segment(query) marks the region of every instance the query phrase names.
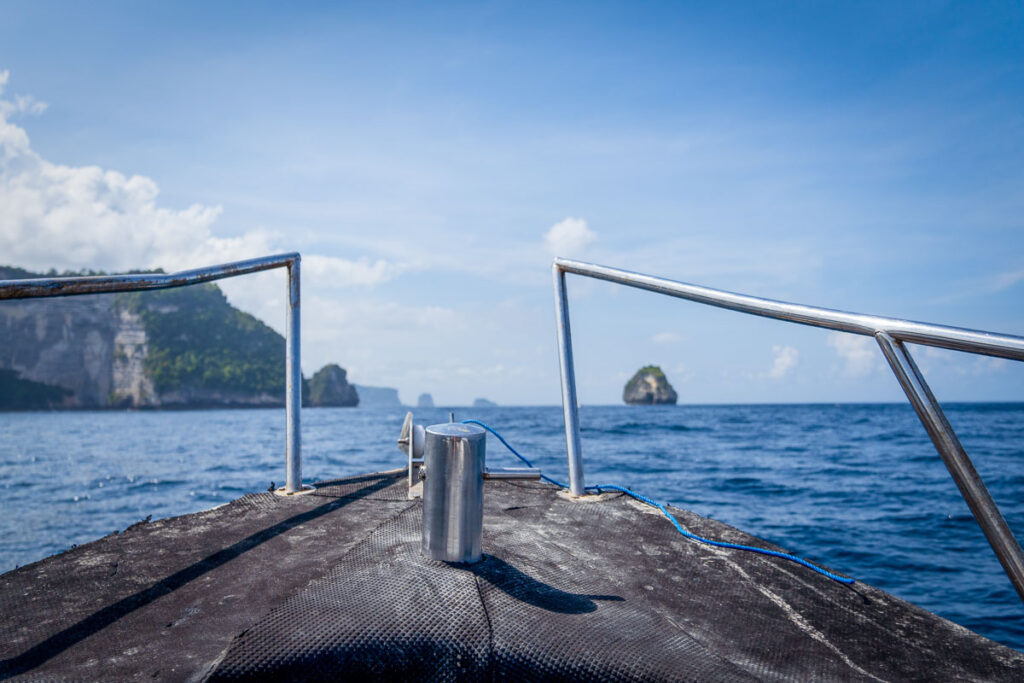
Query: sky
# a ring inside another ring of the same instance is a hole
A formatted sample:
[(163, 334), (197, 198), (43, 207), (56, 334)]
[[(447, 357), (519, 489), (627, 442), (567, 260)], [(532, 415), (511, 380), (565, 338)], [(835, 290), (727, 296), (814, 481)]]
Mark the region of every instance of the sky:
[[(341, 364), (357, 384), (396, 387), (407, 404), (428, 391), (439, 405), (466, 405), (481, 396), (508, 406), (560, 402), (551, 261), (557, 255), (760, 296), (832, 308), (1024, 335), (1024, 6), (1019, 3), (646, 3), (212, 3), (62, 2), (6, 0), (0, 12), (0, 263), (34, 269), (190, 268), (271, 253), (299, 250), (303, 258), (302, 355), (307, 376), (329, 361)], [(569, 287), (579, 398), (583, 404), (620, 404), (623, 384), (641, 365), (660, 364), (684, 403), (902, 401), (902, 395), (872, 339), (765, 320), (570, 276)], [(947, 401), (1024, 400), (1024, 363), (911, 347), (937, 395)], [(284, 331), (285, 275), (279, 271), (221, 282), (232, 303)]]

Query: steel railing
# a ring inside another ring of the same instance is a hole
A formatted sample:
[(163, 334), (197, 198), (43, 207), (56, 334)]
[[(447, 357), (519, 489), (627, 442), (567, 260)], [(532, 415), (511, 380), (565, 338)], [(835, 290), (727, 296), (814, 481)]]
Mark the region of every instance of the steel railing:
[(992, 333), (840, 311), (766, 299), (698, 286), (609, 267), (559, 258), (555, 258), (553, 268), (562, 394), (571, 495), (583, 496), (585, 489), (565, 274), (571, 273), (637, 288), (735, 311), (833, 330), (874, 337), (1018, 594), (1024, 601), (1024, 554), (906, 346), (907, 342), (1016, 360), (1024, 360), (1024, 337)]
[(174, 288), (283, 267), (288, 269), (288, 302), (286, 328), (286, 478), (285, 493), (290, 494), (302, 491), (300, 418), (301, 404), (300, 327), (300, 253), (285, 253), (167, 274), (133, 274), (81, 277), (66, 277), (8, 280), (0, 280), (0, 300), (50, 297)]

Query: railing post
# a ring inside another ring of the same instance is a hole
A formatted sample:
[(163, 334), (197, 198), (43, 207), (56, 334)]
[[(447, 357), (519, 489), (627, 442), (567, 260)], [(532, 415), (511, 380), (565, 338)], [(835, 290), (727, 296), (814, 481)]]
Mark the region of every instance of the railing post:
[(570, 495), (579, 496), (584, 494), (584, 477), (574, 369), (565, 274), (556, 260), (552, 267), (553, 272), (556, 306), (556, 324), (559, 353), (562, 395), (570, 485)]
[(293, 260), (288, 263), (288, 298), (286, 332), (286, 476), (285, 494), (293, 494), (302, 490), (301, 466), (301, 442), (300, 421), (302, 384), (301, 380), (300, 303), (300, 256), (296, 254)]
[(81, 295), (125, 291), (146, 291), (179, 287), (283, 267), (288, 269), (288, 295), (286, 332), (286, 486), (277, 493), (290, 494), (311, 491), (312, 487), (303, 488), (301, 476), (301, 445), (300, 422), (301, 401), (300, 322), (300, 265), (301, 257), (299, 253), (284, 253), (168, 274), (154, 273), (10, 280), (0, 280), (0, 300)]
[(1020, 597), (1024, 601), (1024, 555), (1013, 534), (999, 510), (912, 357), (902, 342), (894, 339), (884, 331), (878, 331), (875, 336), (886, 358), (959, 489)]
[(875, 337), (919, 417), (1019, 595), (1024, 601), (1024, 554), (982, 481), (905, 346), (906, 342), (1024, 361), (1024, 337), (853, 313), (754, 297), (558, 257), (553, 262), (560, 366), (571, 493), (580, 496), (584, 491), (582, 460), (565, 275), (571, 273), (727, 309), (805, 325)]

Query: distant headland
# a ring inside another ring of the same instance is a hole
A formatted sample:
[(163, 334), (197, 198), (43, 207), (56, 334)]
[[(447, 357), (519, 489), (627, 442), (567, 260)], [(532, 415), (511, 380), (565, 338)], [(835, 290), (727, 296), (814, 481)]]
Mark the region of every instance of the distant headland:
[[(259, 320), (231, 305), (217, 285), (209, 283), (185, 288), (39, 300), (19, 300), (0, 303), (0, 410), (104, 408), (179, 408), (284, 406), (285, 386), (285, 338)], [(356, 388), (347, 381), (346, 371), (332, 362), (303, 382), (304, 406), (357, 406), (361, 400)], [(0, 280), (44, 276), (16, 267), (0, 266)], [(61, 275), (94, 275), (92, 271)]]

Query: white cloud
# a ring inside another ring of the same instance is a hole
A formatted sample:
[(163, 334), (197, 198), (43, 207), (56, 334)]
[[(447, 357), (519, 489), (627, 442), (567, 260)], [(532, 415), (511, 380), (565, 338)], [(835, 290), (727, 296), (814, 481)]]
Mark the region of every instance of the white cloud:
[[(46, 105), (23, 95), (10, 99), (0, 99), (0, 254), (4, 263), (37, 270), (86, 268), (112, 270), (161, 267), (171, 271), (253, 257), (283, 251), (276, 235), (259, 229), (234, 237), (219, 237), (211, 230), (222, 208), (195, 204), (179, 211), (158, 206), (159, 188), (154, 180), (140, 175), (129, 176), (94, 166), (73, 167), (49, 162), (32, 149), (26, 130), (8, 121), (14, 113), (41, 113)], [(375, 285), (394, 277), (401, 268), (384, 260), (359, 259), (354, 261), (319, 255), (306, 255), (303, 259), (307, 282), (332, 286)], [(0, 96), (9, 80), (9, 72), (0, 71)]]
[(1024, 267), (1020, 267), (995, 273), (981, 277), (977, 277), (956, 282), (953, 293), (937, 298), (936, 301), (946, 303), (981, 296), (996, 294), (1012, 288), (1024, 281)]
[(652, 336), (651, 340), (653, 343), (663, 345), (676, 343), (682, 340), (682, 336), (673, 332), (661, 332)]
[(991, 278), (989, 291), (993, 293), (1003, 291), (1012, 287), (1018, 283), (1024, 280), (1024, 268), (1002, 272), (995, 275)]
[(772, 347), (772, 352), (774, 356), (772, 367), (767, 374), (768, 378), (779, 379), (784, 377), (798, 364), (799, 353), (796, 348), (789, 346), (781, 346), (777, 345)]
[(302, 259), (302, 269), (303, 277), (315, 278), (318, 286), (324, 287), (335, 286), (353, 286), (358, 285), (369, 286), (383, 283), (394, 277), (403, 269), (399, 266), (382, 259), (371, 261), (365, 257), (354, 261), (335, 257), (322, 256), (313, 254)]
[(910, 350), (927, 379), (933, 373), (943, 373), (961, 377), (982, 375), (1005, 372), (1010, 366), (1008, 359), (977, 355), (951, 350), (919, 345), (914, 345)]
[[(529, 343), (534, 326), (529, 322), (530, 310), (506, 306), (459, 307), (410, 305), (381, 299), (371, 293), (354, 297), (315, 293), (303, 299), (303, 366), (307, 376), (327, 362), (337, 362), (347, 369), (352, 382), (398, 388), (403, 398), (412, 398), (423, 392), (432, 393), (438, 404), (449, 403), (465, 405), (480, 395), (503, 403), (517, 392), (526, 397), (539, 389), (547, 401), (558, 401), (557, 360), (552, 339), (547, 339), (539, 363)], [(283, 319), (283, 303), (266, 313), (268, 318)], [(283, 280), (277, 290), (284, 292)]]
[(579, 218), (569, 217), (552, 226), (544, 236), (545, 246), (553, 255), (564, 256), (570, 256), (575, 252), (582, 250), (597, 239), (596, 233), (589, 229), (585, 220)]
[(881, 353), (873, 338), (841, 332), (830, 332), (826, 344), (833, 349), (843, 361), (842, 373), (849, 377), (864, 377), (879, 368), (882, 361)]
[[(210, 229), (221, 208), (196, 205), (177, 211), (156, 206), (159, 189), (153, 180), (139, 175), (129, 176), (94, 166), (72, 167), (48, 162), (32, 149), (25, 130), (9, 122), (11, 113), (41, 110), (29, 99), (21, 97), (12, 100), (0, 100), (0, 229), (0, 249), (5, 262), (29, 268), (78, 268), (123, 269), (133, 267), (162, 267), (173, 269), (247, 257), (270, 251), (266, 234), (256, 232), (233, 238), (217, 238)], [(8, 72), (0, 73), (0, 87), (7, 83)]]
[[(47, 104), (39, 101), (31, 96), (21, 95), (16, 95), (13, 100), (0, 100), (0, 118), (5, 118), (13, 114), (21, 113), (34, 114), (40, 114), (47, 108)], [(10, 74), (9, 70), (2, 70), (0, 73), (0, 96), (4, 93)]]
[[(49, 162), (32, 149), (26, 131), (8, 121), (13, 113), (39, 113), (44, 106), (24, 97), (0, 101), (0, 262), (37, 270), (90, 268), (108, 270), (161, 267), (171, 271), (213, 264), (295, 249), (294, 243), (282, 244), (278, 235), (257, 229), (235, 237), (220, 237), (212, 231), (221, 209), (197, 204), (179, 211), (158, 206), (159, 187), (152, 179), (139, 175), (129, 176), (94, 166), (74, 167)], [(380, 302), (365, 302), (338, 295), (336, 289), (355, 286), (374, 287), (396, 276), (404, 267), (383, 259), (348, 259), (305, 253), (302, 260), (303, 320), (303, 349), (307, 373), (327, 362), (344, 362), (361, 381), (393, 382), (399, 377), (387, 362), (397, 353), (410, 359), (415, 355), (408, 338), (416, 332), (415, 344), (436, 335), (441, 327), (451, 336), (459, 321), (450, 310), (435, 308), (412, 309)], [(219, 284), (233, 304), (255, 315), (280, 332), (284, 332), (287, 277), (278, 270), (223, 280)], [(398, 351), (364, 343), (366, 339), (398, 339)], [(10, 75), (0, 72), (0, 96)]]

